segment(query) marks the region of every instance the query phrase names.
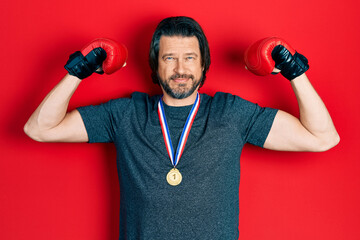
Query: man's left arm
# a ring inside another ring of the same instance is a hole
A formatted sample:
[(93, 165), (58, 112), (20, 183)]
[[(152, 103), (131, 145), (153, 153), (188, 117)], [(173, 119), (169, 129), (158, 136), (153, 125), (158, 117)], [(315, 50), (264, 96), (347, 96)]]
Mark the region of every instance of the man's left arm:
[(268, 149), (286, 151), (312, 151), (314, 152), (325, 151), (333, 147), (339, 143), (340, 139), (329, 113), (325, 105), (311, 84), (305, 73), (290, 81), (299, 105), (300, 117), (297, 118), (283, 111), (279, 110), (275, 118), (268, 136), (264, 144), (264, 148)]
[(271, 128), (263, 146), (268, 149), (286, 151), (325, 151), (337, 145), (340, 140), (329, 113), (321, 99), (313, 87), (305, 74), (309, 67), (307, 58), (298, 52), (282, 39), (275, 37), (268, 37), (260, 40), (251, 45), (245, 52), (244, 58), (247, 69), (257, 75), (263, 76), (280, 71), (283, 76), (290, 81), (298, 102), (301, 116), (297, 118), (283, 111), (279, 110), (276, 115)]

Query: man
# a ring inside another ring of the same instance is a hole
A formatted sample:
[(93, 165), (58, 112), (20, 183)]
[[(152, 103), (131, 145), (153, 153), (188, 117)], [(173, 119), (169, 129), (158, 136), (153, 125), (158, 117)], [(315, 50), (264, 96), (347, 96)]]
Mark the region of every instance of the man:
[(66, 67), (69, 72), (63, 79), (46, 97), (27, 122), (24, 129), (29, 136), (37, 141), (88, 142), (112, 142), (116, 145), (121, 194), (120, 217), (120, 239), (238, 239), (238, 195), (240, 172), (239, 160), (242, 148), (246, 142), (269, 149), (289, 151), (324, 151), (334, 146), (339, 142), (339, 138), (326, 107), (311, 85), (304, 72), (308, 69), (307, 62), (302, 55), (297, 59), (284, 47), (277, 48), (272, 52), (276, 65), (284, 76), (290, 80), (300, 106), (300, 120), (283, 111), (262, 107), (230, 94), (218, 93), (213, 97), (203, 94), (198, 94), (198, 90), (204, 83), (210, 63), (210, 56), (207, 40), (200, 26), (193, 19), (185, 17), (171, 17), (163, 20), (158, 26), (152, 38), (149, 58), (153, 81), (159, 84), (164, 96), (151, 96), (141, 93), (134, 93), (131, 98), (116, 99), (102, 105), (82, 107), (67, 113), (69, 100), (83, 78), (100, 69), (101, 63), (106, 57), (106, 51), (97, 48), (84, 57), (80, 53), (71, 55)]

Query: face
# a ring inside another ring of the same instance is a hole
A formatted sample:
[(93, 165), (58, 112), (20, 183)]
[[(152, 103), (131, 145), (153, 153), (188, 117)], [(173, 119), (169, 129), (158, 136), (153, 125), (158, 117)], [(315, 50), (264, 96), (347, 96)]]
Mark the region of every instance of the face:
[(181, 99), (186, 98), (195, 93), (198, 89), (201, 82), (203, 69), (201, 65), (201, 55), (198, 41), (196, 37), (168, 36), (161, 36), (159, 46), (158, 69), (158, 76), (160, 84), (164, 93), (175, 99)]

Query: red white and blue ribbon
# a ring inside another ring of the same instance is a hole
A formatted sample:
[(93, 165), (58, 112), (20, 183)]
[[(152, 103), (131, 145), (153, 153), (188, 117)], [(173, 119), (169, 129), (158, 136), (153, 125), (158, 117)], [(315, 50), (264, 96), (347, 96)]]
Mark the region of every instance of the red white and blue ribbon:
[(169, 130), (165, 115), (162, 98), (159, 100), (158, 107), (158, 113), (161, 127), (167, 151), (171, 161), (174, 167), (175, 168), (179, 161), (181, 157), (185, 147), (189, 133), (200, 105), (200, 95), (201, 94), (197, 93), (197, 96), (185, 123), (176, 151), (176, 155), (175, 156), (173, 146), (172, 144)]

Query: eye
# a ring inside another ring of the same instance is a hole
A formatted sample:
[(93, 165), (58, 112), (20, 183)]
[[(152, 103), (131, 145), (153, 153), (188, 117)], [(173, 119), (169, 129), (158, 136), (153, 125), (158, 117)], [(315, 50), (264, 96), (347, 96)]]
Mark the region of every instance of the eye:
[(166, 56), (165, 58), (164, 56), (164, 61), (169, 62), (174, 61), (174, 57), (170, 56)]
[(191, 62), (196, 60), (196, 57), (194, 56), (187, 56), (186, 59), (186, 61), (190, 61)]

